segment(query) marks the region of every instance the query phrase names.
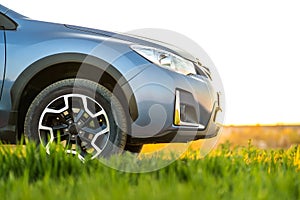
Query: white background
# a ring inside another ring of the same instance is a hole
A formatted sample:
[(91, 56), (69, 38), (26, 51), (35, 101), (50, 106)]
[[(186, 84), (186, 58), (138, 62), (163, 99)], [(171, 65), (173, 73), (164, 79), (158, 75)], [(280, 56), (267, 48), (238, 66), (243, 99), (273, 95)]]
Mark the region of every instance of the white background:
[(300, 117), (300, 30), (300, 6), (297, 1), (257, 0), (246, 1), (236, 0), (185, 1), (152, 0), (148, 1), (135, 0), (121, 1), (111, 0), (107, 1), (93, 0), (88, 1), (62, 0), (43, 1), (37, 0), (28, 0), (24, 1), (14, 0), (2, 0), (1, 4), (34, 19), (79, 25), (113, 31), (124, 32), (141, 28), (160, 28), (172, 30), (185, 35), (199, 44), (211, 57), (221, 75), (225, 89), (227, 106), (226, 123), (233, 124), (300, 123)]

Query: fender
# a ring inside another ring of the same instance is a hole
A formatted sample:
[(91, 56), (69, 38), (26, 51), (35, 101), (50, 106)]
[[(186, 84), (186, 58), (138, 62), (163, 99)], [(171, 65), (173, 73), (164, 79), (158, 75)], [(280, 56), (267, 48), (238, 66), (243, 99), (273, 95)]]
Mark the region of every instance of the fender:
[(133, 121), (137, 120), (138, 112), (136, 102), (133, 92), (127, 81), (115, 67), (99, 58), (93, 56), (77, 53), (63, 53), (49, 56), (41, 59), (35, 62), (25, 69), (15, 81), (12, 87), (11, 91), (12, 113), (16, 113), (10, 117), (9, 124), (16, 125), (16, 121), (17, 119), (16, 115), (18, 112), (20, 107), (22, 94), (28, 84), (36, 75), (49, 67), (59, 64), (72, 62), (75, 63), (81, 63), (81, 66), (87, 65), (95, 67), (108, 74), (115, 80), (122, 89), (123, 99), (128, 107), (128, 113)]

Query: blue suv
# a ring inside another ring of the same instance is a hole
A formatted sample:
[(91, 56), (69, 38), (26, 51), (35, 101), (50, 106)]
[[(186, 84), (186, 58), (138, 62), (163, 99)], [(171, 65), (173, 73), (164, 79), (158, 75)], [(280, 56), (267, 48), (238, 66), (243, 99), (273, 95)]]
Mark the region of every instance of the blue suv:
[(0, 137), (3, 142), (15, 143), (23, 136), (45, 147), (48, 152), (50, 144), (59, 141), (65, 146), (67, 152), (71, 154), (78, 154), (83, 157), (88, 154), (93, 158), (109, 156), (123, 151), (140, 152), (144, 143), (183, 142), (213, 137), (217, 135), (221, 126), (218, 116), (222, 113), (220, 92), (213, 87), (212, 81), (213, 77), (208, 67), (202, 65), (197, 58), (187, 52), (169, 44), (147, 38), (68, 25), (43, 22), (33, 20), (0, 5)]

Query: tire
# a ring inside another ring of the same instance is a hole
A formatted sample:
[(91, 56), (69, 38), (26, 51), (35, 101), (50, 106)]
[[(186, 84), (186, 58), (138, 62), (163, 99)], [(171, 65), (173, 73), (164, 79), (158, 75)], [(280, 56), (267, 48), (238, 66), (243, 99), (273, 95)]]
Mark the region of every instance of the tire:
[(121, 153), (124, 149), (126, 143), (127, 131), (125, 114), (122, 106), (114, 94), (104, 87), (92, 81), (81, 79), (66, 79), (52, 84), (38, 94), (31, 104), (25, 117), (24, 128), (25, 137), (45, 147), (48, 152), (52, 143), (58, 142), (62, 143), (67, 153), (76, 154), (82, 159), (89, 154), (93, 158), (104, 157), (106, 158), (112, 155)]
[(133, 145), (129, 145), (127, 144), (124, 149), (126, 151), (128, 151), (132, 153), (137, 153), (137, 154), (141, 152), (143, 145), (144, 144)]

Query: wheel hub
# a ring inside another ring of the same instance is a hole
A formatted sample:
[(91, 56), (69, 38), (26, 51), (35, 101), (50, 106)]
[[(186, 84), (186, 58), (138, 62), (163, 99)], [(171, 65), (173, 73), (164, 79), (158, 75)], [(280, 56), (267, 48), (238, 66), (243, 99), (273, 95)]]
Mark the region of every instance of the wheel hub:
[(78, 126), (74, 123), (70, 125), (68, 129), (70, 134), (73, 136), (79, 135), (78, 134), (79, 127), (76, 127)]

